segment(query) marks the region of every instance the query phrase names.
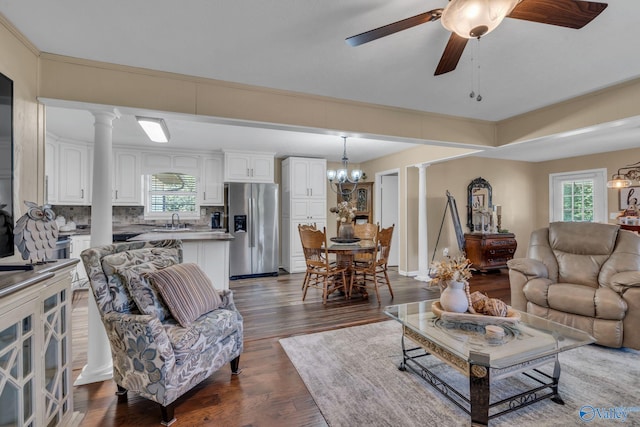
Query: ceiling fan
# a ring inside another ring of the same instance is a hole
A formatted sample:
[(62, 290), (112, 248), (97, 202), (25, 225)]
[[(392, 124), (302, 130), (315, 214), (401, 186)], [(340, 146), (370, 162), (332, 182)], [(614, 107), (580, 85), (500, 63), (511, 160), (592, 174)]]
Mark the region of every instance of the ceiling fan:
[(353, 36), (346, 39), (348, 45), (357, 46), (424, 23), (440, 20), (442, 24), (451, 34), (434, 75), (439, 75), (453, 71), (456, 67), (467, 43), (470, 38), (480, 38), (495, 29), (506, 17), (576, 29), (580, 29), (594, 19), (607, 7), (606, 3), (575, 0), (451, 0), (446, 7), (436, 9)]

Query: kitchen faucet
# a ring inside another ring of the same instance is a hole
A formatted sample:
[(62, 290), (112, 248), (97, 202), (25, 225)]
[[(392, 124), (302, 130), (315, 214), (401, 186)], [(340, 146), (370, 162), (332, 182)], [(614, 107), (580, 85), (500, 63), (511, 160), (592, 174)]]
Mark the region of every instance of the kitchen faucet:
[[(171, 223), (172, 229), (180, 228), (179, 227), (180, 221), (179, 214), (177, 213), (173, 213), (171, 219)], [(176, 227), (176, 223), (174, 223), (174, 219), (177, 218), (177, 225)]]

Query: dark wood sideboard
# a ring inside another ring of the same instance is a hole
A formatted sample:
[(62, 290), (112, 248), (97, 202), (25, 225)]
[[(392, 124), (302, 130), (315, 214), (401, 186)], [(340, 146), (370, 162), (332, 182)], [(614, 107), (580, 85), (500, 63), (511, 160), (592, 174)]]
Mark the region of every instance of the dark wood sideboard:
[(465, 249), (466, 255), (473, 265), (476, 270), (484, 271), (494, 269), (507, 268), (507, 261), (513, 258), (517, 247), (517, 242), (513, 233), (465, 233)]

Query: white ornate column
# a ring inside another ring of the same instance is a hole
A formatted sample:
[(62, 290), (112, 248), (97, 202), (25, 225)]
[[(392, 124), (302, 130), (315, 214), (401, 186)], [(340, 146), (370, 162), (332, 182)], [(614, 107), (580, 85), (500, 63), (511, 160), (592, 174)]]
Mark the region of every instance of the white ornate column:
[[(113, 128), (112, 121), (120, 116), (116, 111), (94, 111), (95, 122), (93, 156), (92, 198), (91, 221), (91, 247), (112, 244), (112, 132)], [(109, 343), (93, 294), (89, 291), (88, 320), (88, 340), (87, 363), (73, 385), (80, 385), (107, 380), (113, 377), (113, 368)]]
[(418, 274), (414, 279), (427, 282), (431, 280), (428, 274), (429, 268), (428, 242), (427, 223), (427, 188), (426, 169), (430, 164), (421, 164), (416, 166), (419, 170), (419, 180), (418, 199), (419, 203), (418, 220), (418, 229), (419, 245), (418, 249), (419, 269)]

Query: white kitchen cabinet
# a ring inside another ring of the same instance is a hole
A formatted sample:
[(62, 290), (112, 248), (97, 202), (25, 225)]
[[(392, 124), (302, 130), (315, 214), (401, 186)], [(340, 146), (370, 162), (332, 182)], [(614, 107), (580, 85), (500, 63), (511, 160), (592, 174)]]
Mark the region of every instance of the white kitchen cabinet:
[(187, 154), (184, 155), (170, 152), (164, 153), (156, 153), (144, 152), (142, 155), (142, 174), (152, 174), (166, 172), (171, 172), (182, 173), (194, 176), (200, 176), (200, 154), (195, 154), (191, 155)]
[(140, 206), (143, 204), (142, 197), (142, 186), (140, 161), (141, 153), (137, 151), (115, 149), (113, 159), (113, 171), (114, 188), (112, 202), (114, 206)]
[(282, 161), (282, 259), (283, 268), (291, 273), (306, 271), (306, 266), (298, 229), (299, 224), (314, 224), (320, 229), (326, 226), (326, 160), (294, 157), (290, 157)]
[(223, 171), (223, 158), (220, 154), (215, 156), (207, 156), (202, 159), (203, 164), (202, 179), (202, 196), (201, 205), (213, 206), (220, 205), (224, 205), (224, 194)]
[(57, 204), (74, 205), (91, 205), (91, 177), (90, 150), (87, 144), (73, 143), (69, 143), (60, 141), (58, 144), (59, 154), (57, 174), (58, 186), (58, 193)]
[(308, 220), (326, 220), (326, 200), (319, 200), (315, 199), (311, 200), (301, 198), (297, 199), (290, 199), (291, 219)]
[(326, 188), (327, 184), (326, 171), (326, 159), (321, 159), (299, 158), (291, 157), (289, 160), (289, 167), (293, 178), (291, 181), (291, 198), (303, 197), (315, 199), (326, 199)]
[(46, 203), (50, 204), (54, 204), (58, 202), (58, 178), (59, 156), (59, 143), (48, 135), (46, 139), (45, 150), (45, 181)]
[(275, 155), (272, 153), (262, 153), (234, 151), (224, 151), (224, 182), (255, 182), (274, 183), (274, 163)]
[(183, 239), (183, 259), (185, 263), (194, 263), (198, 264), (210, 279), (217, 290), (229, 290), (229, 259), (230, 247), (229, 240), (195, 240)]

